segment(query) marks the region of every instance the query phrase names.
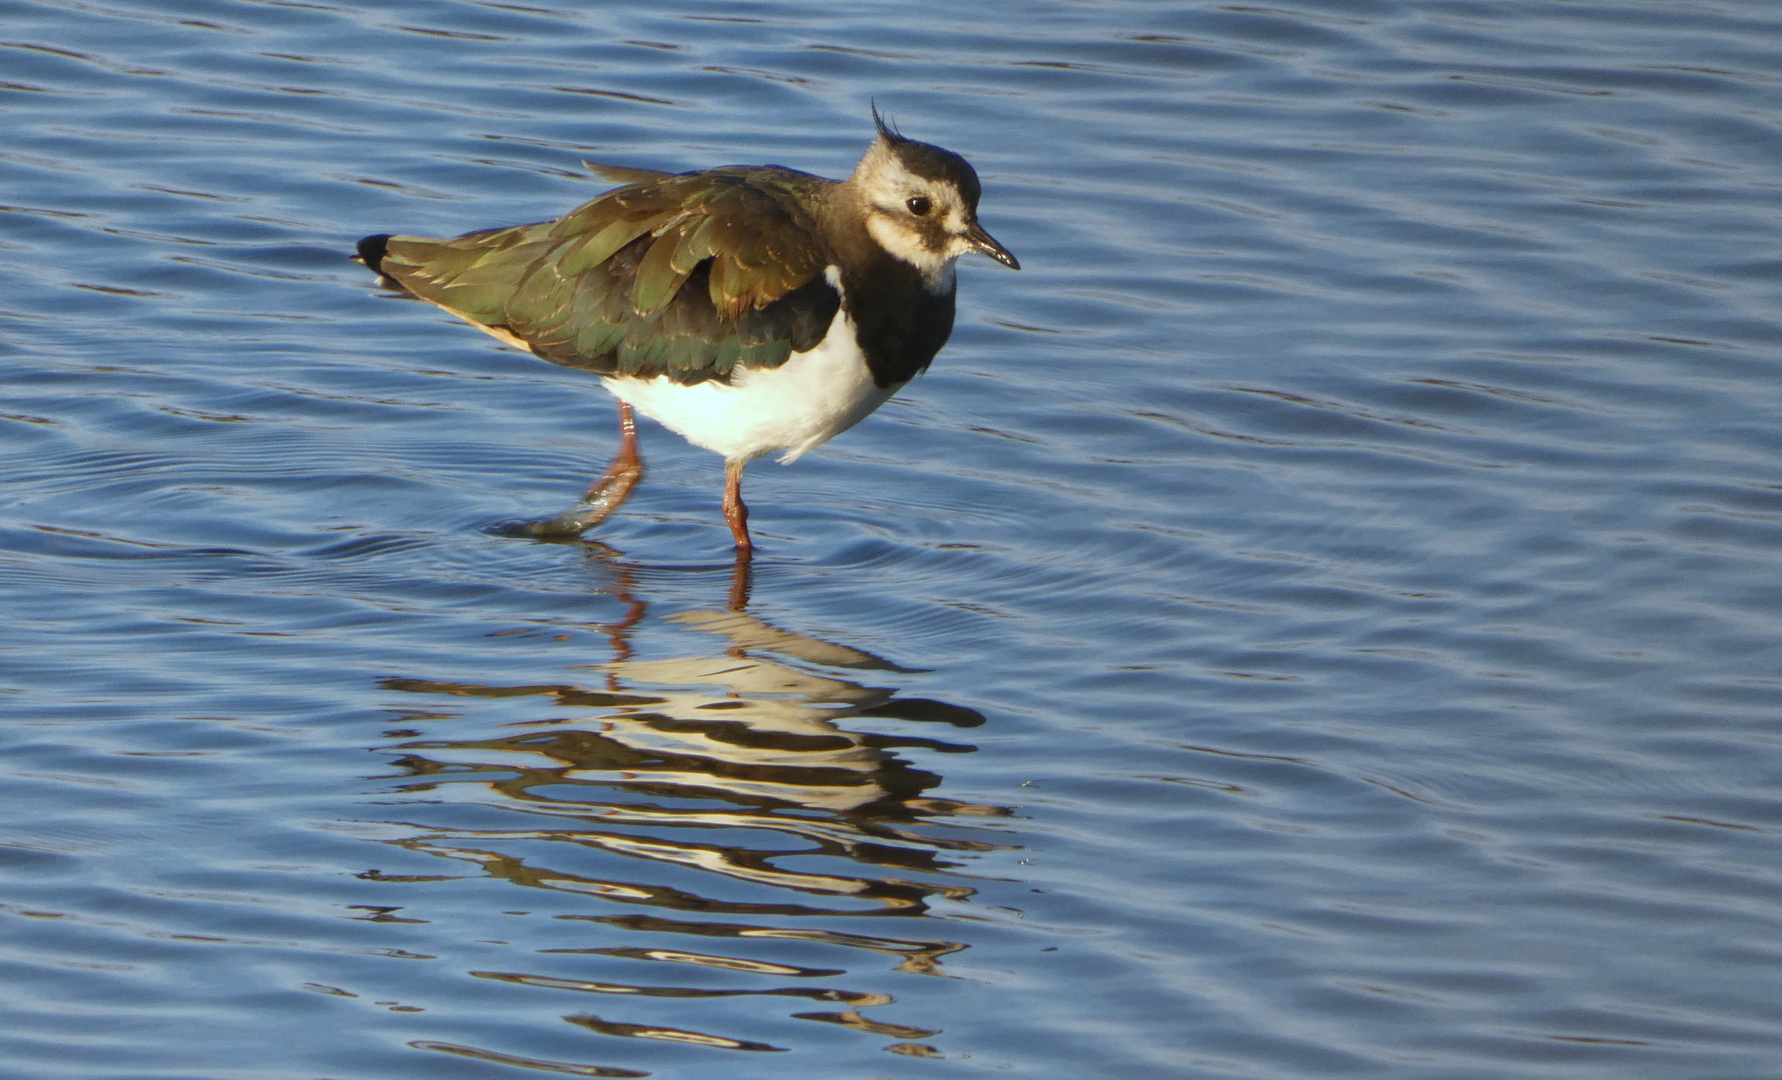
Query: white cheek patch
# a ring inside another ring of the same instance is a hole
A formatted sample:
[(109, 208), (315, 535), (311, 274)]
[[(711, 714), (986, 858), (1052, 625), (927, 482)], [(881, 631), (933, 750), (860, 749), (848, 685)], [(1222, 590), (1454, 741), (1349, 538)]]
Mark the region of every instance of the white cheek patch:
[(920, 266), (935, 256), (933, 251), (928, 251), (928, 246), (921, 238), (921, 233), (912, 232), (893, 217), (882, 214), (874, 214), (866, 219), (866, 232), (870, 232), (880, 247), (906, 262)]
[(868, 217), (867, 228), (872, 238), (895, 257), (918, 268), (928, 278), (939, 272), (942, 266), (954, 257), (931, 250), (920, 235), (905, 228), (889, 217), (877, 213)]

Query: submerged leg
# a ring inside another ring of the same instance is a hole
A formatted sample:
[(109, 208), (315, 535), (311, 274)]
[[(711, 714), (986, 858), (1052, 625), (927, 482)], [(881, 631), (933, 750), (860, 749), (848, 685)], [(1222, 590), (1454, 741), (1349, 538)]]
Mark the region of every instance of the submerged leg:
[(723, 510), (735, 538), (738, 561), (746, 561), (752, 553), (753, 546), (747, 526), (748, 510), (741, 497), (741, 480), (745, 462), (732, 460), (726, 463), (726, 485), (723, 504)]
[(744, 611), (749, 601), (750, 585), (750, 550), (739, 548), (736, 553), (732, 576), (729, 600), (730, 611), (739, 612)]
[(621, 401), (619, 405), (621, 441), (618, 453), (604, 474), (591, 485), (579, 502), (551, 519), (528, 523), (525, 528), (527, 534), (539, 537), (562, 537), (575, 536), (599, 523), (616, 511), (643, 478), (643, 467), (637, 446), (634, 412), (628, 403)]

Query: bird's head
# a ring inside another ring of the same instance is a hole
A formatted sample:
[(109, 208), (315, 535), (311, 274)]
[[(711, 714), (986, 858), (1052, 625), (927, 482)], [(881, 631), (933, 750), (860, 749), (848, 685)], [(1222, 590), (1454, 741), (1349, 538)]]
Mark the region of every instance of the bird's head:
[(917, 268), (931, 285), (950, 287), (954, 260), (968, 252), (980, 252), (1013, 269), (1020, 269), (1017, 259), (981, 227), (976, 216), (981, 187), (972, 165), (953, 152), (902, 136), (884, 122), (874, 107), (873, 114), (878, 136), (846, 183), (859, 194), (869, 234), (893, 256)]

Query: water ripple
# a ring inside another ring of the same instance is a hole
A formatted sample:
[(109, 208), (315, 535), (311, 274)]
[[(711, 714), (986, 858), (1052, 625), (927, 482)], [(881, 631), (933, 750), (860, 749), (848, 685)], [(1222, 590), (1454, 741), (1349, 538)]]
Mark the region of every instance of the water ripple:
[[(0, 156), (0, 443), (10, 467), (0, 534), (2, 743), (0, 913), (11, 982), (0, 1058), (35, 1077), (416, 1076), (485, 1069), (602, 1077), (911, 1075), (1619, 1078), (1768, 1075), (1778, 1052), (1775, 673), (1778, 557), (1775, 235), (1782, 24), (1756, 3), (1182, 5), (567, 7), (424, 0), (374, 12), (320, 4), (23, 3), (8, 6), (0, 78), (9, 128)], [(865, 145), (870, 98), (913, 135), (965, 152), (984, 181), (984, 224), (1023, 258), (1023, 274), (963, 264), (959, 325), (934, 370), (820, 456), (748, 475), (762, 550), (748, 575), (732, 566), (716, 460), (646, 427), (647, 483), (593, 542), (545, 545), (500, 533), (572, 501), (613, 448), (613, 408), (590, 379), (484, 342), (446, 315), (377, 290), (344, 255), (367, 232), (445, 233), (557, 215), (601, 190), (583, 158), (675, 170), (760, 160), (840, 176)]]

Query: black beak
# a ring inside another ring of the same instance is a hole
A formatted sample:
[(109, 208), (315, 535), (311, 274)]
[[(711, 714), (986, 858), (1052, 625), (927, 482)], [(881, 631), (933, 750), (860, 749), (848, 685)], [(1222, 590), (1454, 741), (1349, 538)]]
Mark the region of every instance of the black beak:
[(974, 222), (966, 232), (965, 237), (974, 251), (984, 254), (1010, 268), (1016, 270), (1020, 269), (1019, 261), (1009, 251), (993, 238), (978, 223)]

